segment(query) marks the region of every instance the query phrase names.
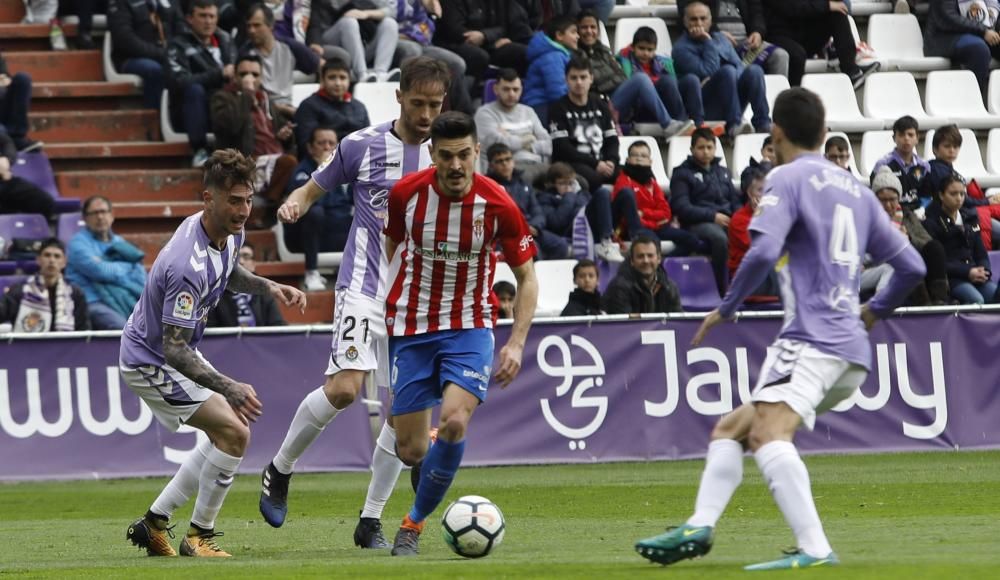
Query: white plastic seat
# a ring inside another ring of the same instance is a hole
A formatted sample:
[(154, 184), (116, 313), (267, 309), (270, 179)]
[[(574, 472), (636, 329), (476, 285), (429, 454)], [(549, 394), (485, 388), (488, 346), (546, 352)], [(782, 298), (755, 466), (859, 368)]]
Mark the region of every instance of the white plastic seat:
[(1000, 128), (990, 130), (987, 143), (986, 164), (986, 168), (990, 173), (1000, 175)]
[(951, 122), (947, 117), (931, 116), (926, 113), (922, 104), (916, 82), (912, 74), (908, 72), (888, 72), (871, 74), (865, 83), (862, 109), (866, 117), (882, 120), (885, 128), (890, 128), (896, 119), (904, 115), (909, 115), (915, 118), (923, 129), (937, 128)]
[[(666, 168), (668, 176), (671, 176), (674, 169), (685, 161), (690, 154), (691, 140), (691, 136), (674, 136), (668, 142), (668, 154)], [(723, 147), (718, 137), (716, 137), (716, 157), (720, 157), (720, 164), (724, 167), (728, 167)]]
[(662, 189), (667, 190), (669, 183), (668, 176), (669, 172), (665, 167), (659, 145), (655, 139), (651, 137), (633, 136), (624, 136), (619, 138), (620, 163), (624, 164), (627, 157), (629, 147), (632, 143), (641, 141), (646, 143), (650, 147), (653, 173), (656, 180)]
[(850, 132), (860, 132), (883, 129), (883, 120), (865, 118), (861, 115), (851, 80), (845, 73), (805, 75), (802, 81), (802, 87), (811, 90), (819, 95), (826, 110), (827, 125), (831, 130)]
[(399, 87), (399, 82), (369, 82), (367, 83), (357, 83), (354, 87), (353, 98), (364, 104), (368, 112), (370, 122), (375, 125), (394, 120), (399, 116), (399, 105), (396, 99), (396, 92)]
[(877, 162), (887, 154), (894, 150), (895, 146), (893, 139), (893, 132), (890, 130), (886, 131), (870, 131), (865, 133), (862, 139), (861, 148), (861, 154), (858, 165), (859, 170), (866, 175), (870, 176)]
[(657, 46), (656, 53), (663, 56), (670, 56), (672, 49), (672, 42), (665, 21), (660, 18), (620, 18), (615, 25), (613, 52), (616, 54), (631, 43), (635, 32), (639, 28), (645, 26), (652, 28), (657, 34)]
[[(284, 239), (283, 230), (283, 224), (279, 221), (272, 229), (275, 239), (278, 256), (280, 261), (285, 262), (304, 262), (305, 258), (304, 253), (296, 253), (291, 251), (287, 246)], [(317, 256), (317, 263), (319, 268), (326, 270), (331, 270), (340, 266), (343, 256), (343, 252), (320, 252)]]
[(994, 70), (991, 72), (988, 91), (988, 110), (990, 113), (1000, 115), (1000, 70)]
[(746, 134), (737, 136), (734, 142), (733, 151), (733, 162), (732, 164), (734, 180), (738, 180), (743, 171), (749, 165), (751, 158), (761, 161), (760, 151), (764, 141), (769, 135), (764, 133), (755, 133), (753, 134)]
[(941, 57), (929, 57), (924, 55), (923, 36), (916, 16), (911, 14), (873, 14), (868, 21), (867, 42), (875, 52), (877, 57), (883, 64), (883, 70), (902, 70), (914, 72), (923, 72), (949, 69), (951, 64), (949, 59)]
[(112, 53), (113, 47), (111, 33), (105, 33), (104, 37), (102, 53), (102, 61), (105, 78), (107, 82), (128, 83), (138, 86), (142, 86), (142, 79), (139, 75), (118, 73), (115, 68), (112, 59)]
[[(1000, 186), (1000, 175), (991, 174), (984, 165), (977, 139), (974, 132), (970, 129), (961, 128), (960, 132), (962, 136), (962, 145), (958, 157), (953, 164), (954, 170), (967, 179), (975, 179), (980, 186), (984, 188)], [(932, 150), (932, 143), (935, 130), (929, 130), (925, 137), (925, 145), (924, 158), (929, 160), (935, 157)]]
[(161, 133), (164, 141), (170, 143), (187, 142), (187, 134), (175, 131), (170, 120), (169, 90), (164, 90), (161, 96), (160, 111), (160, 117)]
[[(779, 94), (790, 87), (787, 77), (783, 75), (775, 75), (769, 74), (765, 76), (765, 86), (766, 98), (769, 108), (769, 113), (773, 112), (774, 102)], [(749, 103), (744, 112), (744, 121), (748, 123), (751, 122), (752, 114), (752, 110)]]
[(517, 283), (516, 278), (510, 266), (505, 262), (500, 262), (496, 262), (494, 277), (494, 286), (497, 282), (504, 281), (509, 282), (516, 287)]
[(319, 90), (320, 85), (316, 82), (311, 84), (294, 84), (292, 90), (292, 105), (296, 108), (300, 106), (302, 102)]
[(825, 145), (832, 137), (842, 137), (847, 141), (848, 145), (849, 159), (848, 163), (851, 173), (859, 180), (866, 184), (870, 183), (870, 178), (866, 175), (862, 175), (858, 169), (853, 147), (849, 138), (845, 133), (836, 131), (829, 131), (826, 136), (823, 149), (825, 152)]
[(543, 282), (539, 286), (538, 296), (535, 313), (535, 317), (558, 317), (566, 305), (570, 293), (574, 288), (573, 269), (578, 260), (568, 259), (565, 260), (540, 260), (535, 262), (536, 277)]
[(293, 73), (293, 84), (310, 84), (316, 82), (316, 74), (310, 74), (295, 70)]
[(606, 26), (602, 21), (598, 20), (599, 30), (599, 40), (602, 44), (610, 49), (611, 45), (609, 37)]
[(1000, 115), (989, 114), (984, 105), (977, 80), (971, 71), (963, 70), (954, 71), (936, 71), (928, 74), (925, 90), (925, 103), (928, 114), (935, 116), (947, 117), (961, 128), (982, 129), (1000, 127)]

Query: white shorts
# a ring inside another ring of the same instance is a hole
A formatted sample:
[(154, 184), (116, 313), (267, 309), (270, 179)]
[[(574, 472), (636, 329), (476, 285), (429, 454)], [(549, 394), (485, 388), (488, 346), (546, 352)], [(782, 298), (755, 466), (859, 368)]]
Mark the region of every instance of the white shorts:
[[(202, 403), (211, 397), (214, 392), (193, 382), (169, 365), (159, 366), (149, 365), (130, 367), (120, 361), (119, 370), (127, 386), (145, 402), (159, 422), (172, 432), (176, 432), (200, 407)], [(197, 356), (209, 367), (215, 369), (199, 352), (195, 351)]]
[(333, 324), (332, 350), (328, 367), (325, 374), (329, 376), (345, 369), (368, 371), (375, 371), (376, 385), (388, 387), (388, 348), (384, 302), (370, 298), (360, 293), (343, 288), (336, 291)]
[(866, 379), (868, 372), (864, 367), (822, 352), (804, 342), (780, 339), (767, 348), (767, 354), (760, 373), (760, 377), (752, 395), (752, 402), (785, 403), (801, 417), (804, 426), (810, 430), (814, 428), (816, 416), (825, 412), (852, 395)]

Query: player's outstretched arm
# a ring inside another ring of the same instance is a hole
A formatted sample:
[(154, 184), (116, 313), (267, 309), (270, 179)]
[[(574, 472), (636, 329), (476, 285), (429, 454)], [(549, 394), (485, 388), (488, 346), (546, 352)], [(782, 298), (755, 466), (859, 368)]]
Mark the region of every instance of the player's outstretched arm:
[(323, 196), (326, 192), (318, 185), (314, 179), (309, 179), (305, 184), (292, 192), (286, 200), (279, 208), (277, 214), (278, 219), (284, 223), (295, 223), (308, 211), (313, 204)]
[(533, 261), (529, 259), (524, 263), (512, 269), (517, 282), (517, 291), (514, 307), (514, 321), (510, 337), (505, 345), (501, 349), (499, 358), (500, 362), (496, 375), (497, 380), (503, 388), (511, 383), (520, 370), (524, 346), (537, 303), (538, 285), (533, 265)]
[(205, 362), (189, 345), (194, 332), (194, 328), (186, 328), (164, 323), (162, 346), (166, 363), (200, 386), (218, 393), (223, 396), (245, 424), (256, 420), (262, 413), (262, 403), (257, 399), (255, 391), (251, 385), (238, 382), (220, 373)]
[(235, 270), (228, 280), (227, 288), (235, 292), (246, 293), (258, 295), (270, 295), (276, 300), (290, 307), (298, 307), (303, 313), (307, 302), (306, 295), (301, 291), (290, 286), (280, 284), (254, 274), (237, 264)]

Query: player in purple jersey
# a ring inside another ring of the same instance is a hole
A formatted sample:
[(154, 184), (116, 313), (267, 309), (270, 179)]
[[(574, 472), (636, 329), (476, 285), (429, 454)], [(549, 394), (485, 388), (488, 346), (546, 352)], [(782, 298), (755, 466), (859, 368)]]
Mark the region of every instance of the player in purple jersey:
[(189, 528), (180, 544), (181, 556), (230, 557), (216, 543), (215, 521), (244, 454), (250, 436), (249, 425), (262, 415), (262, 405), (253, 387), (219, 373), (197, 350), (206, 326), (208, 312), (216, 305), (225, 290), (272, 296), (288, 305), (305, 309), (306, 297), (301, 291), (254, 275), (238, 264), (238, 253), (245, 237), (244, 225), (251, 212), (255, 163), (234, 149), (215, 151), (204, 166), (204, 210), (186, 219), (157, 257), (142, 294), (125, 327), (121, 340), (120, 371), (128, 387), (143, 399), (163, 425), (175, 432), (182, 423), (203, 431), (207, 436), (189, 455), (143, 517), (128, 527), (126, 539), (146, 550), (150, 556), (177, 556), (169, 541), (173, 536), (170, 516), (193, 495), (197, 497)]
[[(706, 554), (711, 549), (714, 527), (741, 481), (744, 447), (749, 448), (797, 541), (797, 551), (777, 560), (745, 567), (750, 571), (828, 566), (840, 563), (825, 535), (812, 495), (807, 471), (792, 441), (798, 427), (813, 428), (816, 416), (852, 396), (866, 378), (872, 364), (868, 331), (879, 318), (888, 317), (926, 273), (920, 256), (888, 218), (872, 191), (817, 153), (825, 135), (825, 114), (821, 100), (807, 89), (795, 88), (781, 92), (774, 105), (772, 136), (779, 166), (768, 175), (758, 209), (751, 223), (752, 243), (720, 307), (707, 316), (691, 342), (698, 346), (714, 326), (732, 317), (739, 306), (777, 265), (786, 318), (777, 339), (769, 348), (751, 401), (721, 419), (713, 430), (693, 515), (684, 524), (635, 544), (640, 555), (662, 565)], [(890, 283), (862, 307), (858, 299), (860, 267), (866, 251), (877, 262), (889, 262), (895, 273)]]
[[(386, 216), (389, 190), (405, 175), (430, 166), (428, 139), (432, 122), (439, 114), (450, 82), (448, 68), (442, 61), (418, 56), (404, 63), (396, 96), (401, 108), (398, 120), (369, 127), (346, 136), (305, 185), (295, 190), (278, 210), (278, 218), (285, 223), (295, 222), (327, 191), (347, 183), (353, 188), (355, 212), (336, 285), (332, 352), (327, 366), (325, 383), (301, 402), (280, 449), (263, 473), (259, 508), (267, 523), (279, 528), (286, 518), (289, 481), (296, 462), (330, 422), (359, 396), (367, 373), (375, 371), (376, 385), (388, 387), (388, 351), (385, 318), (385, 276), (387, 269), (382, 232)], [(403, 467), (395, 452), (396, 434), (390, 422), (385, 423), (378, 437), (373, 456), (373, 476), (354, 536), (355, 544), (363, 548), (388, 548), (388, 544), (381, 530), (380, 516)]]

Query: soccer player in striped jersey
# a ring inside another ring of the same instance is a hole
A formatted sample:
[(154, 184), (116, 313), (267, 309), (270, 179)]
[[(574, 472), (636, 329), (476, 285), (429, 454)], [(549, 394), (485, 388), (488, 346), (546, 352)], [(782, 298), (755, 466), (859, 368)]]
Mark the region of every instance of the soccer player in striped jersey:
[[(476, 407), (485, 401), (491, 377), (505, 388), (519, 373), (524, 345), (537, 300), (538, 289), (533, 266), (535, 246), (520, 210), (501, 185), (474, 172), (480, 152), (474, 120), (464, 113), (447, 112), (436, 119), (431, 128), (431, 153), (435, 166), (402, 179), (390, 192), (385, 244), (390, 263), (385, 313), (391, 362), (392, 414), (397, 431), (397, 448), (400, 460), (412, 466), (422, 461), (415, 501), (396, 535), (392, 551), (395, 556), (417, 555), (419, 537), (426, 519), (444, 498), (464, 454), (466, 428)], [(511, 336), (501, 349), (494, 374), (494, 325), (499, 305), (492, 289), (497, 257), (492, 248), (499, 245), (518, 282)], [(432, 409), (441, 404), (438, 438), (428, 449)]]
[[(377, 385), (388, 386), (384, 278), (387, 269), (381, 234), (386, 215), (389, 192), (398, 180), (431, 164), (427, 141), (433, 120), (439, 115), (450, 80), (446, 64), (423, 56), (405, 62), (396, 96), (401, 108), (399, 119), (357, 131), (345, 137), (305, 185), (295, 190), (278, 210), (278, 218), (285, 223), (293, 223), (327, 192), (347, 183), (352, 189), (355, 211), (336, 285), (332, 349), (323, 386), (308, 394), (299, 406), (281, 446), (270, 465), (263, 471), (260, 510), (268, 524), (279, 528), (286, 518), (288, 485), (296, 462), (328, 424), (360, 395), (366, 373), (375, 371)], [(379, 435), (373, 457), (373, 476), (354, 536), (355, 543), (362, 548), (388, 548), (381, 530), (380, 516), (403, 467), (395, 453), (395, 431), (388, 421)]]

